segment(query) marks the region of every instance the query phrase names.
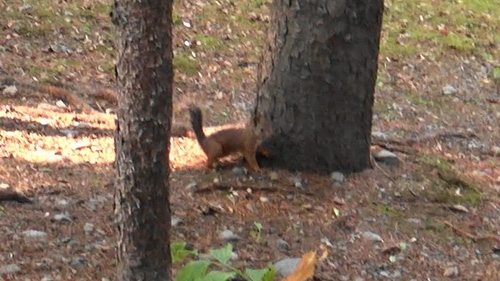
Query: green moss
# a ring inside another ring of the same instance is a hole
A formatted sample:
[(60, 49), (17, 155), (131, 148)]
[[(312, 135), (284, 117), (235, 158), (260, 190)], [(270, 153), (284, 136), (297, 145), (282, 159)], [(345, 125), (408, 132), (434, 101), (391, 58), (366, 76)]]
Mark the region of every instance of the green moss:
[(219, 50), (222, 45), (222, 43), (221, 39), (214, 36), (202, 34), (196, 34), (194, 37), (195, 40), (201, 43), (201, 47), (202, 46), (208, 50), (215, 51), (215, 50)]
[(191, 76), (196, 75), (198, 72), (198, 62), (193, 59), (192, 59), (186, 55), (182, 54), (179, 54), (175, 56), (173, 60), (173, 64), (174, 70), (179, 72), (180, 73)]

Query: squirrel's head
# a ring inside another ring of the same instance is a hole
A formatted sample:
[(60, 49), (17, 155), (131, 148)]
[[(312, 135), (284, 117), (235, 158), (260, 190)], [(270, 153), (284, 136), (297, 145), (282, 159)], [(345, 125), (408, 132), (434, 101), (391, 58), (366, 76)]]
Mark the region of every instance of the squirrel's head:
[(269, 137), (274, 134), (273, 133), (273, 128), (272, 123), (269, 117), (265, 116), (264, 116), (260, 113), (254, 112), (252, 118), (252, 125), (256, 134), (256, 135), (261, 136), (265, 138)]

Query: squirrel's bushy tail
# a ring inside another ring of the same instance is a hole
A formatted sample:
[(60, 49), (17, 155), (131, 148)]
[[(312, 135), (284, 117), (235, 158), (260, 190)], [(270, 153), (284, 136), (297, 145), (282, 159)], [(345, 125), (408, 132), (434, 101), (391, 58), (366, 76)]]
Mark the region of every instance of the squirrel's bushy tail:
[(202, 113), (200, 109), (200, 108), (192, 106), (189, 109), (190, 116), (192, 128), (196, 136), (198, 142), (201, 146), (202, 142), (206, 139), (206, 136), (203, 130), (202, 123)]

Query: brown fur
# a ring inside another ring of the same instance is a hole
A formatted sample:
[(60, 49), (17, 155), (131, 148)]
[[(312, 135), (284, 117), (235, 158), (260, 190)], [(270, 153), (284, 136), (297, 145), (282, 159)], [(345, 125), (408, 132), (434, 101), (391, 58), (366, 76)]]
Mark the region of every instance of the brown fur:
[(261, 141), (272, 134), (272, 128), (269, 120), (261, 120), (260, 116), (256, 115), (252, 119), (253, 124), (249, 124), (245, 128), (231, 129), (225, 129), (212, 134), (207, 137), (203, 131), (202, 122), (202, 115), (201, 110), (197, 107), (192, 107), (189, 109), (191, 120), (192, 128), (201, 147), (207, 157), (206, 168), (211, 169), (213, 165), (219, 158), (238, 152), (242, 153), (244, 157), (253, 171), (261, 171), (256, 159), (256, 151), (258, 150), (265, 155), (269, 155), (260, 145)]

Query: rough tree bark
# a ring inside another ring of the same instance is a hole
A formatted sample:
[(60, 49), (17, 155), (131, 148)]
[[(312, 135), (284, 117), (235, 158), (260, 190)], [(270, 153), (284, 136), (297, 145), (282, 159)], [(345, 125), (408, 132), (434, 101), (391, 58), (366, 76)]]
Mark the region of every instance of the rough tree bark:
[(171, 280), (171, 261), (169, 240), (170, 224), (169, 183), (169, 146), (172, 112), (172, 87), (173, 77), (172, 58), (172, 0), (115, 0), (113, 9), (110, 15), (117, 28), (117, 39), (118, 59), (116, 67), (118, 91), (117, 131), (115, 136), (116, 164), (115, 214), (118, 233), (118, 245), (117, 260), (118, 280)]
[(275, 0), (272, 10), (270, 28), (268, 32), (267, 47), (264, 51), (258, 78), (258, 95), (255, 110), (269, 115), (274, 125), (275, 136), (263, 144), (276, 155), (272, 164), (294, 170), (306, 170), (318, 172), (330, 172), (335, 170), (347, 172), (357, 172), (370, 167), (369, 153), (374, 91), (378, 66), (377, 62), (383, 9), (383, 0), (313, 0), (309, 1), (295, 0)]

